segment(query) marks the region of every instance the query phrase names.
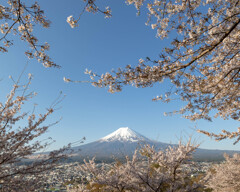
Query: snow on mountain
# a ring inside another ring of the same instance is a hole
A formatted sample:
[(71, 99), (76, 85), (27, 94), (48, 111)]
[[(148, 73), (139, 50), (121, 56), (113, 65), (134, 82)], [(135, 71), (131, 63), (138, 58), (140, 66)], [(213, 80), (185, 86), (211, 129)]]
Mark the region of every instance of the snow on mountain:
[(157, 148), (161, 148), (163, 149), (170, 145), (164, 143), (158, 142), (151, 140), (144, 136), (134, 131), (127, 127), (122, 127), (108, 135), (96, 141), (90, 143), (75, 147), (72, 148), (75, 152), (75, 156), (72, 156), (72, 159), (80, 159), (96, 157), (98, 160), (103, 159), (112, 159), (112, 157), (120, 158), (125, 158), (125, 156), (127, 156), (131, 157), (134, 153), (135, 150), (143, 145), (148, 144), (152, 146), (156, 146)]
[(101, 142), (111, 142), (115, 141), (128, 142), (135, 142), (144, 141), (148, 141), (149, 139), (138, 133), (134, 131), (127, 127), (121, 127), (112, 133), (104, 137), (99, 140)]

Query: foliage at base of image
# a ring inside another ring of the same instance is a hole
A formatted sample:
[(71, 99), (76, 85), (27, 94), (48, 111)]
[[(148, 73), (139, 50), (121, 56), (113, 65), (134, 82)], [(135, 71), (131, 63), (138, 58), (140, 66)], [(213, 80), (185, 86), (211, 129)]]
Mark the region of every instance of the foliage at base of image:
[(193, 146), (189, 141), (185, 146), (181, 143), (176, 147), (170, 147), (164, 150), (160, 150), (158, 151), (148, 145), (144, 146), (140, 150), (136, 150), (132, 159), (126, 157), (126, 163), (123, 163), (116, 160), (113, 164), (99, 164), (94, 161), (94, 158), (79, 166), (82, 173), (82, 179), (71, 183), (71, 185), (68, 189), (69, 192), (103, 192), (107, 191), (112, 192), (190, 192), (224, 192), (228, 191), (235, 192), (240, 192), (240, 178), (239, 174), (240, 166), (240, 154), (235, 154), (231, 157), (225, 154), (225, 161), (217, 163), (210, 167), (207, 172), (199, 172), (195, 174), (190, 170), (194, 163), (191, 158), (194, 151), (198, 146)]
[(185, 146), (181, 143), (176, 147), (170, 147), (161, 152), (161, 150), (157, 151), (154, 148), (147, 145), (140, 149), (135, 151), (132, 159), (126, 157), (126, 163), (122, 163), (117, 161), (113, 164), (98, 166), (92, 158), (89, 162), (85, 161), (85, 164), (81, 165), (81, 169), (87, 177), (87, 181), (74, 187), (71, 191), (79, 191), (89, 192), (98, 191), (127, 192), (158, 192), (162, 191), (190, 192), (200, 192), (205, 190), (204, 182), (200, 176), (193, 176), (186, 166), (192, 163), (191, 158), (192, 154), (197, 147), (188, 142)]
[(209, 172), (208, 176), (209, 181), (208, 182), (208, 187), (212, 188), (214, 192), (224, 192), (228, 191), (235, 192), (240, 191), (240, 154), (234, 154), (233, 157), (229, 157), (228, 155), (225, 155), (225, 162), (222, 163), (214, 166), (213, 167)]

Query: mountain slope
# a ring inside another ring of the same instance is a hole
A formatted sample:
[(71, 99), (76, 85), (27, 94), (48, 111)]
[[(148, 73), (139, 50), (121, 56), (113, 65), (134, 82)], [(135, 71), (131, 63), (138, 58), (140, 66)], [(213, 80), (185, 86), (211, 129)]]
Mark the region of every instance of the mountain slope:
[[(136, 148), (140, 148), (143, 144), (148, 144), (155, 147), (157, 149), (164, 149), (170, 146), (177, 146), (173, 144), (170, 144), (154, 141), (134, 131), (127, 127), (122, 127), (110, 134), (94, 142), (72, 148), (74, 149), (74, 155), (71, 159), (80, 159), (96, 157), (96, 159), (112, 159), (113, 155), (116, 158), (122, 158), (126, 156), (131, 156), (134, 152)], [(195, 160), (208, 161), (214, 161), (223, 160), (223, 154), (226, 153), (230, 155), (235, 153), (239, 153), (239, 151), (221, 150), (211, 150), (198, 148), (193, 155)]]
[[(136, 148), (139, 148), (141, 145), (148, 144), (158, 147), (162, 148), (166, 148), (169, 144), (158, 142), (151, 140), (144, 136), (134, 131), (127, 127), (122, 127), (110, 134), (102, 138), (97, 141), (77, 147), (74, 147), (74, 150), (80, 155), (78, 156), (87, 157), (85, 156), (91, 157), (95, 156), (99, 158), (112, 157), (110, 156), (120, 157), (133, 154)], [(79, 150), (78, 152), (76, 151)]]

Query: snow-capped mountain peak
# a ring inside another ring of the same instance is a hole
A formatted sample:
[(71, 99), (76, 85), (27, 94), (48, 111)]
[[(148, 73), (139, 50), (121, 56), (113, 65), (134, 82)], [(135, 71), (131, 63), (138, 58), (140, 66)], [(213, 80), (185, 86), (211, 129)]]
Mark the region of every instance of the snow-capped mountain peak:
[(112, 133), (100, 139), (101, 142), (119, 141), (129, 142), (133, 142), (144, 141), (148, 140), (147, 138), (136, 132), (127, 127), (122, 127)]

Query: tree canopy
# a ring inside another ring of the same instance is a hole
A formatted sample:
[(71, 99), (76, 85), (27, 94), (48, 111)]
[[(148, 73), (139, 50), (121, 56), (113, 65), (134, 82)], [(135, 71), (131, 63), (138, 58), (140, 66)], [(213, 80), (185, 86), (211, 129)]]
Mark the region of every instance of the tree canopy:
[[(211, 121), (213, 117), (218, 118), (240, 120), (240, 25), (240, 4), (238, 0), (231, 0), (227, 1), (223, 0), (202, 1), (182, 0), (177, 1), (169, 0), (158, 0), (147, 3), (148, 15), (148, 23), (152, 28), (157, 30), (156, 36), (162, 39), (170, 38), (171, 43), (165, 47), (156, 59), (152, 59), (148, 57), (139, 60), (139, 64), (136, 66), (127, 65), (124, 69), (119, 68), (111, 73), (107, 73), (100, 75), (87, 70), (86, 72), (90, 75), (93, 80), (92, 85), (99, 87), (108, 87), (109, 92), (113, 93), (121, 91), (124, 85), (131, 85), (142, 88), (151, 86), (157, 83), (162, 83), (166, 78), (170, 80), (173, 86), (166, 92), (165, 96), (159, 95), (152, 100), (156, 101), (160, 100), (167, 102), (177, 97), (186, 103), (184, 107), (172, 113), (181, 113), (185, 118), (193, 120), (204, 119)], [(218, 141), (227, 138), (236, 138), (235, 144), (240, 140), (240, 128), (235, 132), (229, 132), (223, 129), (222, 134), (216, 134), (203, 131), (199, 131), (209, 136), (214, 136)], [(127, 0), (127, 4), (134, 4), (138, 11), (146, 2), (138, 0), (133, 1)]]
[[(239, 75), (240, 69), (240, 42), (240, 4), (238, 0), (160, 0), (146, 2), (142, 0), (127, 0), (126, 4), (134, 4), (139, 14), (143, 8), (148, 10), (148, 14), (147, 25), (150, 25), (156, 32), (156, 36), (162, 39), (170, 38), (171, 43), (164, 48), (157, 58), (153, 58), (140, 59), (138, 65), (129, 65), (122, 69), (118, 69), (112, 72), (99, 75), (90, 71), (85, 71), (93, 78), (92, 85), (99, 87), (108, 87), (110, 93), (118, 92), (122, 90), (123, 86), (130, 85), (143, 88), (152, 86), (156, 83), (160, 83), (166, 79), (170, 80), (173, 86), (166, 92), (165, 96), (159, 95), (152, 100), (156, 101), (160, 100), (167, 102), (176, 97), (187, 103), (184, 107), (172, 113), (180, 113), (186, 118), (193, 120), (203, 119), (212, 120), (212, 117), (220, 117), (224, 119), (233, 119), (239, 121), (240, 113), (240, 79)], [(50, 22), (45, 16), (43, 11), (37, 2), (32, 3), (22, 0), (10, 0), (0, 5), (0, 19), (4, 21), (1, 25), (0, 30), (3, 35), (0, 39), (1, 43), (0, 50), (7, 53), (8, 47), (15, 43), (11, 40), (10, 34), (18, 35), (23, 41), (29, 44), (30, 50), (26, 50), (26, 55), (30, 58), (35, 58), (46, 67), (60, 67), (53, 62), (46, 52), (49, 48), (48, 43), (39, 43), (38, 37), (33, 34), (33, 30), (37, 24), (48, 29)], [(94, 0), (84, 0), (85, 5), (74, 20), (74, 16), (68, 16), (67, 21), (72, 28), (77, 27), (81, 16), (85, 11), (94, 13), (98, 12), (102, 13), (105, 17), (111, 17), (111, 10), (108, 6), (105, 10), (98, 8), (98, 1)], [(201, 131), (201, 132), (220, 140), (227, 138), (236, 138), (236, 144), (240, 139), (240, 128), (235, 132), (229, 132), (224, 129), (222, 134), (217, 134)], [(67, 82), (73, 81), (71, 79), (63, 78)]]
[[(100, 167), (95, 163), (94, 159), (87, 161), (79, 167), (81, 168), (83, 176), (86, 176), (86, 183), (81, 183), (71, 190), (69, 191), (75, 192), (82, 191), (87, 192), (98, 191), (127, 192), (136, 192), (140, 191), (149, 192), (183, 192), (181, 191), (190, 192), (199, 192), (204, 191), (205, 183), (196, 178), (191, 177), (190, 170), (187, 170), (184, 166), (189, 163), (193, 152), (198, 146), (191, 145), (190, 140), (185, 146), (180, 142), (178, 146), (170, 147), (165, 149), (157, 150), (148, 145), (141, 148), (140, 151), (136, 150), (132, 158), (133, 159), (126, 157), (126, 163), (116, 162), (109, 165), (104, 164)], [(90, 173), (93, 177), (87, 177)]]

